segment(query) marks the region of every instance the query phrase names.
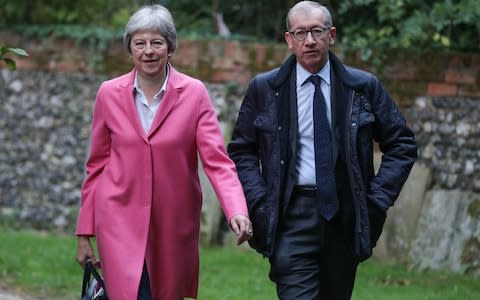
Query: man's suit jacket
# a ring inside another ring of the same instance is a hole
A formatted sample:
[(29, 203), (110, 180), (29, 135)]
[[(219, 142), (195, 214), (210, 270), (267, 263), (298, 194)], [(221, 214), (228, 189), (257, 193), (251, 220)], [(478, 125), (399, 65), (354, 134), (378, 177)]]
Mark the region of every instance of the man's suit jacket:
[[(360, 261), (369, 257), (381, 232), (387, 209), (393, 205), (417, 157), (417, 149), (414, 135), (400, 111), (376, 77), (372, 74), (344, 65), (331, 51), (329, 55), (333, 85), (332, 91), (333, 115), (333, 131), (335, 146), (337, 184), (341, 206), (352, 205), (341, 214), (346, 227), (351, 226), (353, 251)], [(288, 202), (296, 180), (295, 161), (296, 154), (297, 116), (295, 108), (296, 94), (294, 74), (296, 62), (295, 56), (291, 55), (281, 67), (258, 75), (251, 81), (241, 106), (228, 150), (230, 156), (236, 164), (238, 173), (244, 189), (251, 218), (254, 228), (254, 236), (249, 242), (252, 247), (265, 256), (270, 256), (274, 251), (277, 232), (282, 214), (288, 207)], [(383, 153), (382, 162), (376, 174), (373, 165), (374, 142), (378, 143), (378, 147)]]

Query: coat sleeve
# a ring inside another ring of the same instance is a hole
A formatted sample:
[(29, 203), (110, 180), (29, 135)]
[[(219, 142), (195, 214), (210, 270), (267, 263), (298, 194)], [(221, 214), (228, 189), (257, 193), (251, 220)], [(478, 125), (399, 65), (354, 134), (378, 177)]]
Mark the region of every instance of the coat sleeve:
[(372, 100), (375, 119), (373, 138), (377, 142), (382, 153), (383, 153), (380, 166), (377, 174), (370, 183), (369, 197), (376, 205), (385, 210), (392, 206), (397, 198), (404, 184), (417, 157), (417, 149), (414, 134), (408, 126), (405, 119), (397, 106), (384, 89), (378, 80), (375, 80), (373, 102)]
[(265, 197), (267, 193), (266, 184), (261, 173), (261, 167), (258, 148), (257, 133), (255, 125), (255, 121), (258, 115), (256, 101), (257, 79), (254, 79), (250, 84), (243, 100), (232, 135), (232, 139), (228, 146), (228, 151), (229, 155), (236, 165), (240, 180), (242, 184), (247, 200), (249, 208), (253, 208), (256, 204)]
[(102, 94), (104, 94), (101, 86), (96, 98), (93, 115), (91, 130), (90, 147), (89, 156), (86, 165), (86, 178), (83, 184), (81, 194), (81, 204), (77, 220), (76, 235), (88, 235), (95, 236), (94, 224), (95, 222), (94, 215), (95, 203), (94, 205), (96, 187), (103, 170), (110, 156), (111, 137), (105, 121), (106, 117)]
[(212, 104), (206, 88), (202, 85), (199, 91), (199, 99), (198, 116), (196, 132), (196, 141), (199, 154), (205, 173), (213, 187), (219, 200), (225, 215), (228, 221), (235, 215), (243, 215), (248, 217), (248, 212), (245, 197), (234, 164), (227, 154), (225, 148), (225, 143), (214, 108)]

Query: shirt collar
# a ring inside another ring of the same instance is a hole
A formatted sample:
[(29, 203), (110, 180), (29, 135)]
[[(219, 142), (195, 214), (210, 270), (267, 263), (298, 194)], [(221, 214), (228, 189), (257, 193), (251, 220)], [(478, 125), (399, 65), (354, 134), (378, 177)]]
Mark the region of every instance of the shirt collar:
[(312, 74), (306, 70), (297, 62), (296, 66), (297, 80), (297, 87), (303, 86), (302, 85), (308, 77), (312, 75), (316, 75), (320, 76), (327, 85), (330, 86), (330, 63), (328, 59), (326, 63), (323, 67), (318, 73), (314, 74)]
[[(159, 91), (156, 95), (165, 93), (166, 91), (167, 83), (169, 76), (169, 67), (167, 64), (166, 69), (166, 74), (165, 79)], [(138, 78), (138, 73), (139, 72), (135, 71), (134, 88), (134, 92), (139, 93), (140, 90), (141, 92), (141, 88), (139, 87)]]

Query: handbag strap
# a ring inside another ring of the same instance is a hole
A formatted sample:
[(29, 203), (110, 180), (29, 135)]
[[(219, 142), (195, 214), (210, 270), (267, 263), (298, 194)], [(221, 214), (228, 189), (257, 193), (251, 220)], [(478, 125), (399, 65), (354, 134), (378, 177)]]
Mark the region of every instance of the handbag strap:
[(85, 295), (88, 283), (90, 279), (90, 273), (85, 264), (84, 270), (83, 281), (82, 285), (81, 298), (82, 298), (82, 300)]
[(84, 295), (85, 295), (87, 287), (90, 281), (90, 277), (93, 276), (100, 286), (105, 290), (104, 282), (103, 279), (99, 273), (98, 273), (91, 260), (87, 260), (86, 264), (85, 264), (83, 280), (82, 287), (82, 299)]
[(104, 282), (102, 276), (98, 273), (97, 269), (96, 269), (91, 261), (90, 261), (88, 262), (87, 262), (86, 266), (89, 268), (92, 275), (97, 281), (100, 285), (101, 287), (105, 289)]

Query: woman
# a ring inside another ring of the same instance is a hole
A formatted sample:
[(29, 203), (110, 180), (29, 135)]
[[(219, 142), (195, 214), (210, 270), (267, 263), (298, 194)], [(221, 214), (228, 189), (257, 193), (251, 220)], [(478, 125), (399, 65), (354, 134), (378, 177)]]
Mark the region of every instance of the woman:
[(197, 293), (199, 258), (199, 233), (202, 198), (197, 165), (199, 156), (218, 197), (231, 228), (238, 236), (238, 245), (248, 240), (252, 234), (243, 192), (233, 164), (226, 154), (223, 139), (214, 110), (205, 87), (201, 82), (177, 71), (169, 64), (169, 60), (176, 47), (176, 32), (171, 15), (167, 9), (159, 4), (141, 7), (130, 19), (125, 28), (124, 43), (135, 66), (131, 72), (103, 83), (98, 91), (93, 115), (90, 153), (86, 166), (87, 176), (82, 188), (82, 199), (77, 224), (76, 234), (78, 238), (77, 261), (83, 266), (88, 258), (97, 263), (90, 239), (95, 236), (109, 300), (156, 299), (178, 300), (187, 297), (195, 298)]

